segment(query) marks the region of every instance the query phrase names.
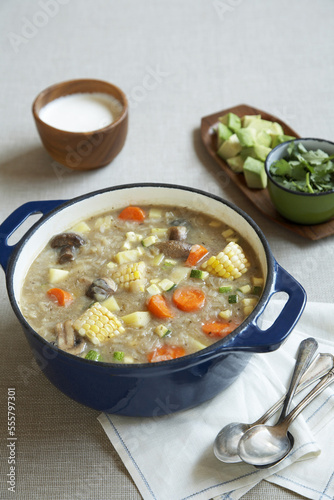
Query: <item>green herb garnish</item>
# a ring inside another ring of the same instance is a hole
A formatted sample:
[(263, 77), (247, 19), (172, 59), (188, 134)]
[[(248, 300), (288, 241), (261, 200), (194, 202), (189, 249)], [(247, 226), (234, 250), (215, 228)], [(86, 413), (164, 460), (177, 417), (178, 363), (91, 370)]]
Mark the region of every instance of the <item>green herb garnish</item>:
[(308, 193), (319, 193), (334, 190), (334, 160), (334, 155), (330, 156), (320, 149), (308, 151), (301, 143), (296, 143), (293, 140), (287, 149), (287, 156), (273, 163), (269, 169), (273, 179), (287, 189), (294, 191)]

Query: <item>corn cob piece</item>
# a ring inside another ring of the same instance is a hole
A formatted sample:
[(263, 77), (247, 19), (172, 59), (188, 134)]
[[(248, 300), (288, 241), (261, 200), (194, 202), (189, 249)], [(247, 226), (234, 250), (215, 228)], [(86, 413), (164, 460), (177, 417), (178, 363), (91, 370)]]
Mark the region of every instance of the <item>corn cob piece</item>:
[(98, 345), (109, 340), (111, 338), (124, 332), (125, 330), (120, 320), (104, 306), (97, 302), (90, 307), (74, 322), (73, 326), (79, 335), (87, 337), (89, 341), (95, 345)]
[(138, 280), (142, 280), (144, 277), (146, 267), (145, 263), (142, 261), (135, 263), (129, 263), (123, 264), (113, 271), (112, 277), (115, 282), (120, 286), (129, 289), (130, 287), (130, 283)]
[(246, 272), (250, 264), (246, 258), (241, 247), (236, 242), (231, 242), (216, 256), (210, 257), (207, 261), (202, 264), (201, 268), (209, 272), (210, 274), (227, 279), (232, 280), (236, 279)]

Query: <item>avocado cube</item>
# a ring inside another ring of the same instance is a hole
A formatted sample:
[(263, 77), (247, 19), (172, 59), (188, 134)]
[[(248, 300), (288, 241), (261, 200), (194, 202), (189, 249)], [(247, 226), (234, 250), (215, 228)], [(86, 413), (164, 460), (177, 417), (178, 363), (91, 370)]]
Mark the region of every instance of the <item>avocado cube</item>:
[(296, 138), (293, 136), (286, 135), (282, 134), (284, 135), (278, 135), (273, 137), (271, 147), (273, 148), (282, 143), (288, 141), (293, 140)]
[(244, 148), (241, 152), (241, 155), (244, 160), (246, 160), (248, 156), (261, 161), (264, 161), (271, 150), (272, 149), (261, 145), (256, 144), (253, 146), (248, 148)]
[[(236, 133), (238, 138), (240, 142), (243, 147), (250, 147), (254, 145), (256, 141), (256, 132), (254, 129), (250, 128), (240, 128)], [(269, 135), (270, 141), (271, 139)]]
[(245, 160), (249, 157), (260, 160), (260, 161), (264, 161), (271, 150), (272, 149), (258, 144), (253, 145), (255, 146), (245, 148), (244, 147), (240, 153), (241, 157)]
[(256, 144), (261, 145), (268, 147), (271, 147), (272, 139), (271, 135), (266, 132), (266, 131), (263, 130), (259, 132), (258, 133), (256, 137)]
[(239, 155), (237, 155), (237, 156), (229, 158), (226, 161), (232, 170), (236, 173), (241, 173), (243, 170), (244, 161), (242, 157)]
[(261, 115), (246, 115), (241, 119), (242, 123), (242, 127), (246, 128), (247, 127), (255, 120), (261, 119)]
[(253, 148), (255, 156), (255, 158), (263, 162), (264, 162), (267, 156), (271, 150), (271, 148), (264, 146), (256, 144)]
[(255, 119), (247, 126), (250, 128), (254, 128), (257, 132), (264, 131), (267, 133), (272, 136), (275, 135), (284, 134), (284, 132), (280, 124), (266, 120), (260, 119)]
[(228, 116), (228, 127), (234, 131), (235, 132), (241, 128), (241, 121), (239, 117), (233, 113), (229, 113)]
[(247, 128), (251, 128), (256, 130), (257, 133), (261, 131), (261, 130), (265, 130), (265, 132), (268, 128), (267, 121), (261, 119), (261, 118), (257, 118), (253, 120), (247, 125)]
[(241, 120), (236, 114), (232, 113), (228, 113), (219, 118), (219, 121), (225, 125), (229, 128), (234, 132), (235, 132), (241, 128)]
[(226, 125), (222, 123), (218, 123), (217, 132), (218, 144), (218, 148), (220, 147), (222, 143), (230, 137), (233, 133)]
[(248, 156), (244, 164), (243, 170), (247, 186), (252, 189), (262, 189), (266, 188), (267, 184), (267, 176), (265, 170), (264, 163), (258, 160)]
[(279, 123), (275, 122), (268, 122), (271, 123), (270, 131), (270, 135), (274, 136), (279, 135), (284, 135), (284, 132), (282, 127)]
[(240, 151), (241, 151), (242, 147), (238, 138), (236, 134), (232, 134), (226, 141), (225, 140), (218, 150), (217, 154), (222, 158), (225, 160), (232, 157), (237, 156)]

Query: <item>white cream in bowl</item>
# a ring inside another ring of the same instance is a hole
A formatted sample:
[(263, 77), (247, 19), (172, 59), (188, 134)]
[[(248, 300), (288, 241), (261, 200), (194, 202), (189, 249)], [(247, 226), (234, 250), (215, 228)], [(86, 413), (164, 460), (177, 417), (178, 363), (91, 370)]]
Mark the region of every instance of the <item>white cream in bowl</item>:
[(101, 129), (109, 125), (119, 118), (123, 110), (122, 104), (114, 97), (108, 94), (95, 92), (96, 93), (76, 93), (60, 97), (48, 103), (40, 110), (39, 115), (40, 119), (52, 127), (62, 130), (72, 132), (89, 132)]

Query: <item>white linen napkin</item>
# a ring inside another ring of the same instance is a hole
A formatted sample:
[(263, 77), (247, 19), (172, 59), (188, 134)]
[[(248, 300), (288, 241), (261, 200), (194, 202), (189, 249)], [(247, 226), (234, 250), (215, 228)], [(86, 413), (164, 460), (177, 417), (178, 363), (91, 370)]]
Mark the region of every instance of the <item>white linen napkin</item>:
[[(319, 344), (319, 352), (334, 352), (334, 343), (331, 339), (334, 304), (308, 303), (298, 325), (281, 348), (271, 353), (253, 355), (245, 370), (231, 386), (212, 400), (193, 409), (156, 418), (137, 418), (112, 415), (103, 413), (98, 418), (107, 435), (129, 471), (144, 500), (181, 500), (192, 499), (197, 500), (220, 499), (237, 500), (263, 479), (270, 481), (312, 499), (326, 500), (334, 498), (334, 465), (332, 455), (334, 444), (334, 385), (328, 388), (309, 405), (291, 426), (290, 430), (295, 439), (295, 445), (288, 458), (272, 469), (258, 469), (244, 463), (226, 464), (217, 460), (213, 453), (213, 441), (222, 427), (233, 421), (252, 422), (259, 418), (286, 390), (295, 362), (295, 354), (301, 341), (310, 336), (316, 338)], [(272, 301), (267, 309), (263, 327), (276, 317), (282, 306), (281, 301)], [(304, 392), (297, 399), (303, 398)]]

